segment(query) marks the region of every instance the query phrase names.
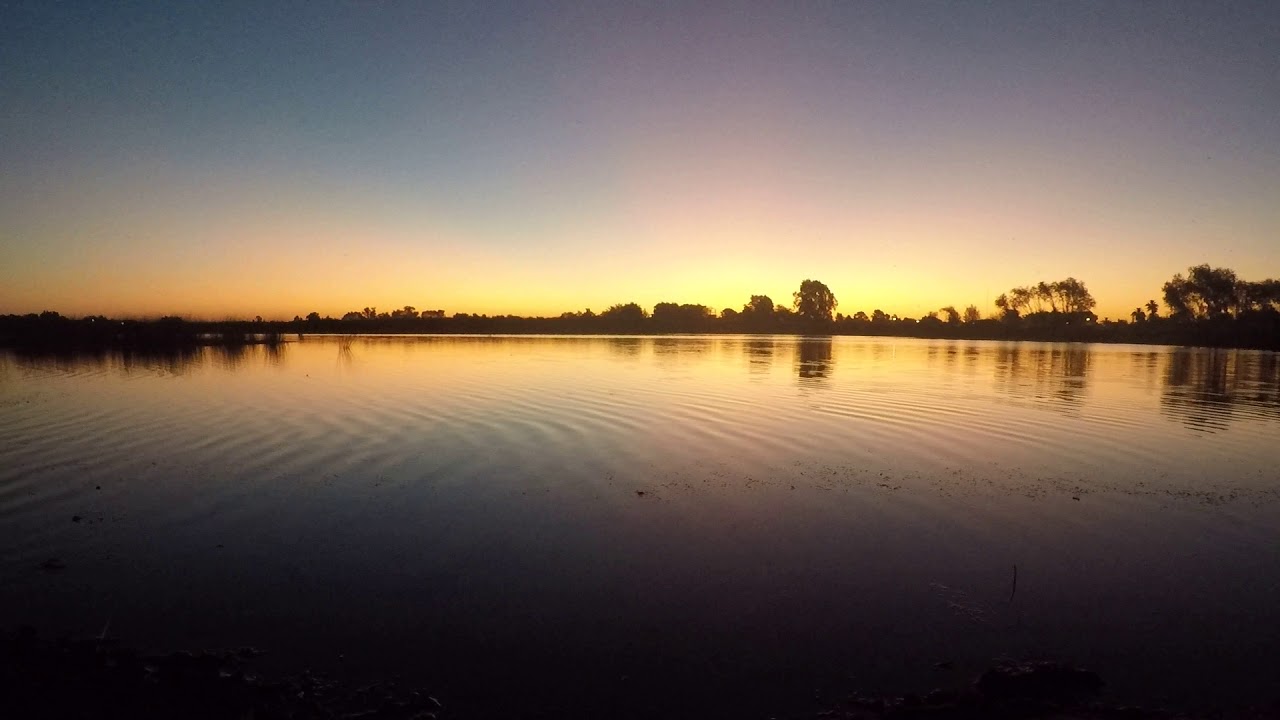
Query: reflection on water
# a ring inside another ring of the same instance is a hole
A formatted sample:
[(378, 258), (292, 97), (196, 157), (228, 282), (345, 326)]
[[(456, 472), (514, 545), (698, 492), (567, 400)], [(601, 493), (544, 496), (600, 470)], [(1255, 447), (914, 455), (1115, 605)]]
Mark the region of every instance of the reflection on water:
[(83, 350), (62, 350), (53, 352), (27, 349), (0, 350), (0, 357), (11, 360), (19, 367), (31, 370), (53, 371), (73, 375), (89, 370), (101, 372), (113, 369), (125, 374), (138, 372), (145, 373), (159, 372), (179, 375), (191, 367), (203, 364), (207, 357), (207, 348), (195, 346), (166, 349), (115, 349), (99, 348)]
[(767, 374), (771, 369), (775, 354), (775, 341), (769, 337), (753, 337), (742, 342), (742, 348), (748, 360), (749, 371), (754, 374)]
[(1225, 430), (1236, 413), (1253, 417), (1274, 415), (1276, 407), (1280, 404), (1280, 364), (1275, 353), (1233, 350), (1179, 348), (1169, 354), (1162, 396), (1162, 408), (1168, 415), (1177, 418), (1189, 428), (1211, 432)]
[(825, 379), (831, 370), (833, 354), (831, 337), (800, 338), (797, 345), (796, 364), (798, 377), (802, 380), (819, 379)]
[[(997, 656), (1051, 655), (1095, 666), (1120, 696), (1207, 700), (1270, 698), (1280, 691), (1273, 669), (1279, 641), (1258, 629), (1280, 626), (1280, 482), (1280, 366), (1274, 353), (1145, 347), (779, 336), (447, 337), (309, 337), (283, 344), (202, 347), (167, 353), (46, 354), (0, 353), (0, 614), (59, 633), (96, 634), (110, 616), (113, 631), (158, 649), (255, 644), (334, 672), (406, 673), (437, 689), (464, 716), (524, 715), (531, 707), (617, 717), (618, 697), (641, 714), (770, 715), (821, 689), (826, 698), (861, 689), (911, 690), (962, 681)], [(68, 565), (60, 575), (38, 570), (53, 555)], [(1010, 602), (1008, 569), (1019, 565), (1018, 596)], [(954, 678), (940, 678), (936, 663), (955, 662)]]
[(1078, 409), (1087, 389), (1087, 377), (1092, 352), (1088, 346), (1076, 344), (1046, 344), (1002, 343), (996, 349), (997, 386), (1014, 396), (1027, 396), (1056, 402), (1058, 409), (1070, 412)]
[[(1128, 363), (1123, 371), (1128, 381), (1146, 387), (1161, 387), (1161, 410), (1190, 429), (1209, 432), (1226, 428), (1232, 420), (1234, 410), (1242, 407), (1250, 417), (1276, 416), (1280, 401), (1280, 354), (1257, 351), (1171, 348), (1133, 350), (1074, 344), (960, 342), (947, 340), (927, 341), (907, 352), (901, 339), (862, 343), (853, 338), (748, 336), (741, 338), (692, 336), (531, 338), (526, 336), (468, 337), (339, 336), (303, 338), (301, 345), (323, 344), (334, 349), (338, 366), (352, 371), (361, 350), (382, 347), (438, 349), (447, 346), (556, 344), (607, 348), (612, 355), (640, 362), (650, 357), (659, 362), (674, 360), (714, 363), (728, 351), (746, 357), (748, 374), (769, 374), (778, 355), (790, 355), (799, 382), (827, 380), (840, 362), (907, 366), (923, 357), (926, 367), (946, 374), (988, 372), (993, 388), (1015, 400), (1039, 403), (1066, 412), (1078, 411), (1088, 394), (1091, 365), (1097, 358), (1127, 357)], [(76, 374), (89, 370), (100, 372), (182, 374), (201, 367), (233, 372), (248, 366), (287, 367), (289, 348), (300, 343), (236, 344), (166, 350), (4, 351), (0, 358), (19, 369)], [(1113, 375), (1122, 369), (1109, 367), (1106, 371)]]
[(628, 358), (635, 358), (639, 357), (644, 347), (645, 339), (638, 337), (611, 337), (604, 340), (608, 348), (614, 353), (620, 356)]
[[(658, 362), (670, 365), (690, 361), (704, 361), (706, 355), (714, 349), (713, 341), (705, 337), (693, 336), (668, 336), (651, 338), (653, 356)], [(640, 351), (645, 347), (642, 342), (637, 351), (629, 357), (639, 357)]]

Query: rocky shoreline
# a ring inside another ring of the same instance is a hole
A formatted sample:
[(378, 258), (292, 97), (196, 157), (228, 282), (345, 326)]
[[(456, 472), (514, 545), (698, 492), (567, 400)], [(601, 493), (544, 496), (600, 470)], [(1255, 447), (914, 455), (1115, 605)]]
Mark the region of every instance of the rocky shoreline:
[(12, 718), (160, 718), (284, 720), (327, 720), (335, 718), (365, 718), (383, 720), (431, 720), (441, 717), (444, 705), (425, 692), (389, 681), (351, 687), (309, 670), (282, 677), (268, 677), (254, 672), (251, 661), (263, 653), (253, 648), (146, 655), (110, 639), (44, 640), (28, 627), (0, 635), (0, 716)]
[[(0, 716), (19, 718), (164, 718), (282, 720), (434, 720), (471, 715), (452, 712), (426, 689), (405, 687), (392, 680), (353, 686), (307, 670), (279, 678), (256, 673), (252, 661), (263, 653), (251, 647), (151, 655), (123, 646), (115, 639), (45, 640), (29, 627), (0, 634)], [(988, 668), (970, 686), (899, 696), (852, 694), (829, 709), (768, 717), (792, 720), (814, 717), (831, 720), (962, 720), (982, 718), (1009, 720), (1205, 720), (1212, 718), (1280, 718), (1280, 704), (1239, 712), (1192, 715), (1166, 710), (1109, 704), (1097, 699), (1105, 681), (1089, 670), (1049, 661), (1005, 661)], [(699, 712), (694, 717), (743, 717), (726, 709), (726, 714)], [(544, 716), (531, 707), (529, 716)]]

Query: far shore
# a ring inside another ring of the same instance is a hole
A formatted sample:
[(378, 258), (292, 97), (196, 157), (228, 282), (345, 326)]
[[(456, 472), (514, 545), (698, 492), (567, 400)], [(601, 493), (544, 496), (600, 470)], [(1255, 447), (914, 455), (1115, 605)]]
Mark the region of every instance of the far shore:
[(874, 320), (841, 316), (830, 321), (809, 321), (799, 318), (782, 318), (764, 325), (716, 317), (673, 325), (648, 317), (621, 323), (602, 316), (573, 315), (551, 318), (463, 315), (438, 317), (345, 319), (316, 318), (287, 321), (191, 321), (173, 317), (156, 320), (118, 320), (100, 316), (72, 319), (51, 312), (40, 315), (0, 316), (0, 346), (24, 350), (173, 349), (185, 347), (272, 344), (313, 335), (533, 335), (639, 336), (704, 335), (901, 337), (921, 339), (1105, 343), (1272, 350), (1280, 350), (1280, 312), (1196, 320), (1155, 317), (1138, 322), (1098, 320), (1055, 313), (1041, 313), (1022, 318), (946, 322), (932, 317), (917, 319), (891, 317)]

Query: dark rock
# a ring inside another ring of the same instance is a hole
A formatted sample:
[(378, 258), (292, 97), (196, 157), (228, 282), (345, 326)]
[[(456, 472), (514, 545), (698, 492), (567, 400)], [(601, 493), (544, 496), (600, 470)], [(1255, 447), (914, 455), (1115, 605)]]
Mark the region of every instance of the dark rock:
[(924, 696), (923, 700), (926, 705), (935, 706), (955, 704), (960, 696), (959, 691), (955, 690), (934, 689)]
[(1094, 672), (1053, 662), (1002, 663), (988, 670), (981, 675), (975, 684), (976, 689), (986, 698), (996, 700), (1020, 698), (1045, 701), (1052, 700), (1067, 700), (1098, 692), (1104, 683), (1101, 678)]

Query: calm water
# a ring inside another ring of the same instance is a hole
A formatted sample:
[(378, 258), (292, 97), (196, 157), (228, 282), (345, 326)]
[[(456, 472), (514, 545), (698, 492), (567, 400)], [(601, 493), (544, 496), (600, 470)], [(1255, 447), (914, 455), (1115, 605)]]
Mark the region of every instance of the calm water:
[[(743, 709), (748, 717), (832, 702), (850, 689), (906, 691), (961, 684), (997, 656), (1068, 658), (1100, 671), (1113, 698), (1195, 705), (1266, 701), (1280, 696), (1280, 360), (1268, 353), (1133, 347), (896, 340), (741, 337), (618, 338), (426, 337), (422, 338), (309, 338), (281, 347), (171, 355), (36, 357), (0, 352), (0, 614), (45, 633), (112, 634), (155, 649), (252, 644), (272, 651), (264, 662), (365, 678), (395, 672), (426, 686), (462, 716), (501, 710), (624, 714), (619, 708), (675, 715), (705, 705)], [(60, 572), (39, 569), (52, 556), (67, 564)]]

